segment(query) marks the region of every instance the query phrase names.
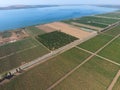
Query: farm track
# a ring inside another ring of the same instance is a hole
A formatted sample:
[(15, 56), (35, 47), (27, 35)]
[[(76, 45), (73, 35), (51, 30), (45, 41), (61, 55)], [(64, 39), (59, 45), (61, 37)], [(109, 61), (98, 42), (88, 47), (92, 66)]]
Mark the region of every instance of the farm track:
[(102, 18), (113, 19), (118, 19), (116, 20), (120, 19), (120, 18), (113, 17), (103, 16), (93, 16), (95, 17)]
[(35, 37), (28, 33), (30, 32), (26, 29), (24, 30), (29, 34), (32, 39), (36, 41), (39, 45), (41, 45), (49, 51), (50, 51), (48, 48), (38, 41)]
[[(43, 56), (38, 58), (33, 61), (27, 63), (18, 67), (19, 68), (15, 68), (9, 71), (10, 73), (11, 71), (11, 73), (16, 75), (17, 74), (16, 69), (21, 68), (23, 70), (27, 70), (36, 66), (54, 57), (55, 57), (60, 54), (76, 46), (77, 44), (78, 46), (81, 42), (81, 40), (77, 40), (63, 47), (49, 53)], [(1, 77), (3, 75), (1, 74), (0, 74)]]
[[(77, 45), (78, 45), (83, 42), (93, 37), (94, 37), (93, 35), (92, 37), (86, 38), (84, 39), (86, 40), (77, 40), (71, 43), (56, 50), (54, 51), (52, 51), (48, 50), (51, 51), (47, 54), (34, 60), (34, 61), (29, 62), (18, 67), (8, 71), (8, 72), (12, 72), (11, 73), (16, 75), (17, 71), (16, 73), (16, 69), (20, 68), (24, 70), (26, 70), (35, 66), (48, 60), (51, 58), (55, 57), (60, 54), (76, 46)], [(17, 51), (19, 52), (12, 53), (9, 55), (2, 57), (0, 58), (2, 59), (15, 54), (15, 53), (19, 53), (23, 51), (28, 50), (28, 49), (24, 49), (26, 50)], [(37, 38), (31, 37), (38, 42), (38, 46), (42, 44), (40, 42), (35, 39)], [(0, 78), (3, 74), (2, 72), (0, 75)], [(30, 49), (35, 47), (33, 47), (29, 48)], [(46, 48), (45, 45), (44, 47)]]
[(100, 30), (102, 31), (98, 33), (103, 33), (108, 31), (118, 26), (119, 24), (120, 26), (120, 21), (119, 21), (115, 23), (114, 23), (107, 27), (102, 30)]
[[(67, 45), (60, 48), (54, 51), (51, 51), (51, 52), (47, 54), (32, 61), (22, 65), (9, 71), (10, 72), (15, 75), (17, 74), (16, 69), (21, 68), (23, 70), (28, 70), (46, 61), (59, 55), (65, 52), (66, 51), (67, 51), (73, 48), (83, 42), (87, 40), (96, 36), (95, 34), (94, 36), (83, 39), (85, 40), (80, 40), (80, 39), (73, 42), (69, 44), (67, 44)], [(2, 75), (3, 74), (0, 75), (1, 77)]]
[(97, 22), (94, 21), (94, 23), (105, 25), (109, 25), (109, 24)]
[[(118, 66), (120, 66), (120, 64), (111, 60), (104, 57), (97, 54), (94, 55), (102, 59), (112, 63)], [(91, 54), (95, 54), (94, 53), (85, 49), (78, 47), (77, 45), (76, 48), (84, 51)]]
[(114, 37), (114, 35), (112, 35), (105, 33), (101, 33), (102, 35), (111, 36), (109, 37)]
[(50, 90), (56, 86), (65, 79), (75, 71), (79, 68), (84, 64), (90, 60), (94, 55), (93, 53), (91, 56), (90, 56), (80, 64), (73, 69), (60, 79), (47, 89), (48, 90)]
[(118, 72), (109, 86), (107, 90), (112, 90), (115, 84), (120, 76), (120, 69)]
[(74, 72), (83, 65), (90, 60), (98, 53), (102, 50), (112, 42), (120, 36), (120, 34), (116, 36), (111, 40), (99, 49), (94, 53), (90, 53), (93, 55), (91, 55), (80, 64), (73, 69), (64, 76), (57, 81), (46, 90), (51, 90), (60, 83)]
[(15, 52), (5, 56), (0, 57), (0, 60), (6, 58), (15, 54), (19, 53), (32, 49), (36, 47), (38, 47), (38, 45), (36, 45), (32, 46), (32, 47), (21, 50)]

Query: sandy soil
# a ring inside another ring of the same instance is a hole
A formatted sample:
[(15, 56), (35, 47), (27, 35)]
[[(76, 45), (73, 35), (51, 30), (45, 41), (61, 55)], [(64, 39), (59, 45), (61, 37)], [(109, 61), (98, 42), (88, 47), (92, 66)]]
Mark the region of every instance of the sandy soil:
[(55, 23), (46, 24), (47, 26), (53, 28), (57, 30), (61, 30), (60, 31), (71, 35), (78, 38), (83, 39), (88, 37), (94, 34), (93, 32), (89, 32), (76, 28), (71, 25), (60, 22), (53, 22)]
[(48, 33), (51, 32), (55, 31), (56, 29), (50, 27), (45, 24), (43, 25), (35, 26), (38, 28), (41, 30), (42, 30)]

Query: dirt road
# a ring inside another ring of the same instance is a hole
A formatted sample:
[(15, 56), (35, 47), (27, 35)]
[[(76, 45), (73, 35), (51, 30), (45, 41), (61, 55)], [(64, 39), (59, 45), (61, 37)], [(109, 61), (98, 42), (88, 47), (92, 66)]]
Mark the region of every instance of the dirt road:
[(118, 72), (109, 86), (107, 90), (112, 90), (115, 84), (120, 76), (120, 69)]

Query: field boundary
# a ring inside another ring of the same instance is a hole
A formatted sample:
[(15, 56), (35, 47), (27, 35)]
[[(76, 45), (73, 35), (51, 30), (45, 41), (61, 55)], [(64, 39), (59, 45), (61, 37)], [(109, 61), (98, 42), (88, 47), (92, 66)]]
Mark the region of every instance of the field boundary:
[(90, 53), (93, 55), (91, 55), (80, 64), (73, 69), (64, 76), (57, 81), (46, 90), (51, 90), (65, 79), (69, 76), (75, 71), (83, 65), (90, 60), (98, 53), (112, 42), (117, 38), (120, 36), (120, 34), (118, 35), (111, 40), (107, 43), (104, 45), (94, 53)]
[(35, 40), (37, 43), (41, 45), (49, 51), (52, 51), (50, 50), (45, 46), (41, 43), (33, 36), (30, 34), (29, 33), (29, 32), (26, 28), (25, 31), (29, 34), (31, 38)]
[[(44, 62), (48, 61), (48, 60), (61, 54), (64, 53), (64, 52), (69, 50), (82, 43), (86, 41), (91, 38), (95, 37), (95, 36), (98, 34), (94, 35), (90, 37), (86, 38), (83, 40), (81, 40), (79, 39), (73, 42), (71, 42), (71, 43), (64, 46), (56, 50), (52, 51), (47, 54), (36, 59), (32, 61), (18, 67), (8, 71), (6, 72), (9, 72), (14, 75), (16, 75), (18, 72), (15, 70), (21, 68), (23, 70), (27, 70), (36, 66)], [(0, 80), (1, 78), (4, 73), (1, 73), (0, 76)]]
[[(120, 66), (120, 64), (112, 60), (106, 58), (97, 54), (94, 55), (102, 59), (112, 63), (118, 66)], [(91, 54), (95, 54), (94, 53), (85, 49), (81, 48), (77, 46), (76, 47), (76, 48), (84, 51)]]
[(92, 29), (95, 29), (97, 31), (101, 31), (103, 28), (98, 27), (85, 24), (75, 22), (71, 22), (72, 25), (76, 25), (81, 26)]
[(116, 20), (120, 19), (120, 18), (112, 17), (105, 16), (101, 16), (97, 15), (96, 17), (94, 14), (94, 17), (103, 18), (112, 19), (116, 19)]
[[(10, 72), (13, 76), (14, 75), (18, 72), (15, 70), (21, 68), (22, 70), (26, 70), (32, 67), (34, 67), (52, 58), (57, 56), (66, 51), (76, 46), (77, 45), (78, 45), (83, 42), (81, 40), (77, 40), (63, 47), (51, 52), (47, 54), (32, 61), (22, 65), (18, 67), (8, 71), (6, 72)], [(0, 74), (0, 80), (2, 76), (3, 76), (4, 72)]]
[(105, 25), (109, 25), (110, 24), (102, 23), (94, 21), (94, 23)]
[(120, 70), (119, 70), (116, 75), (113, 79), (113, 80), (109, 86), (107, 90), (112, 90), (117, 81), (120, 76)]
[(114, 37), (116, 36), (105, 33), (102, 33), (100, 34), (112, 37)]
[(51, 90), (52, 89), (65, 79), (75, 71), (87, 62), (95, 55), (93, 54), (86, 59), (80, 64), (73, 69), (64, 76), (61, 78), (51, 86), (46, 90)]
[[(0, 58), (1, 59), (11, 56), (17, 53), (23, 52), (30, 49), (37, 47), (40, 45), (42, 46), (49, 51), (49, 53), (42, 56), (27, 63), (25, 63), (25, 64), (13, 69), (8, 71), (9, 72), (13, 73), (12, 74), (17, 76), (18, 72), (16, 72), (16, 69), (20, 69), (19, 68), (26, 71), (38, 65), (51, 59), (52, 58), (57, 56), (64, 52), (69, 50), (70, 49), (74, 47), (81, 50), (86, 52), (92, 55), (88, 56), (86, 59), (85, 58), (83, 62), (76, 66), (70, 71), (67, 73), (62, 77), (54, 83), (48, 88), (46, 89), (49, 90), (50, 90), (57, 86), (57, 85), (67, 78), (78, 69), (93, 58), (94, 57), (96, 56), (102, 59), (112, 63), (113, 64), (120, 66), (120, 64), (111, 60), (106, 58), (99, 55), (97, 54), (101, 51), (115, 40), (120, 37), (120, 34), (119, 34), (116, 36), (108, 35), (114, 38), (112, 38), (112, 39), (107, 42), (107, 43), (103, 45), (95, 52), (94, 53), (85, 49), (81, 48), (76, 45), (78, 45), (87, 40), (98, 35), (98, 34), (95, 35), (93, 35), (89, 37), (89, 35), (87, 38), (76, 40), (75, 41), (60, 48), (56, 50), (52, 51), (49, 49), (43, 44), (37, 40), (34, 36), (30, 35), (31, 38), (37, 42), (35, 43), (39, 43), (36, 45), (32, 45), (34, 46), (21, 50), (20, 50), (14, 53), (12, 53), (8, 55), (1, 57)], [(116, 23), (111, 24), (107, 27), (106, 28), (102, 28), (100, 31), (100, 34), (105, 34), (103, 33), (102, 32), (102, 31), (105, 32), (109, 30), (111, 30), (111, 28), (113, 28), (117, 26), (119, 23), (120, 25), (120, 22), (116, 22)], [(120, 75), (120, 69), (118, 72), (111, 83), (108, 88), (108, 90), (112, 90), (111, 87), (112, 89), (114, 85), (117, 81)], [(2, 73), (0, 76), (0, 80), (2, 75)], [(101, 24), (103, 23), (98, 23)], [(96, 21), (95, 23), (97, 23)], [(28, 31), (27, 33), (29, 33)]]
[(26, 51), (32, 49), (36, 47), (38, 47), (38, 45), (34, 45), (34, 46), (21, 50), (17, 51), (13, 53), (11, 53), (7, 55), (0, 57), (0, 60), (8, 57), (18, 53)]

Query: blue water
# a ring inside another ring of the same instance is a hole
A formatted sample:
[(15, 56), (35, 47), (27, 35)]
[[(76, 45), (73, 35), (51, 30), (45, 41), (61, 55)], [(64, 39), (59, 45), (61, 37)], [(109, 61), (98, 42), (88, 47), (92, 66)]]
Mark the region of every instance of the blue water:
[(0, 31), (9, 30), (13, 29), (20, 28), (24, 27), (38, 24), (42, 24), (51, 22), (56, 21), (67, 19), (73, 18), (77, 18), (83, 16), (98, 14), (110, 12), (117, 10), (118, 9), (110, 8), (101, 7), (93, 6), (82, 5), (80, 6), (66, 6), (54, 7), (38, 8), (22, 9), (6, 10), (0, 10)]

